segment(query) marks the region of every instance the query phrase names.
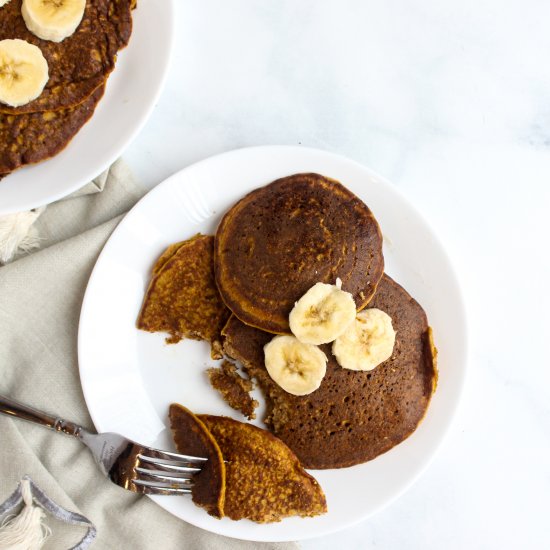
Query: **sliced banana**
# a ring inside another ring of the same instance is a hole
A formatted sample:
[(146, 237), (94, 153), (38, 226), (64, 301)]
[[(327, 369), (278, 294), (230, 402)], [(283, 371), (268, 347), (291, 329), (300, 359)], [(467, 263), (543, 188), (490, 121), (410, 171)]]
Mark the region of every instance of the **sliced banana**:
[(346, 332), (333, 342), (332, 352), (341, 366), (348, 369), (366, 371), (371, 370), (391, 357), (395, 343), (396, 333), (392, 325), (391, 317), (381, 310), (374, 308), (364, 310), (357, 314), (355, 322)]
[(13, 107), (19, 107), (37, 98), (42, 92), (49, 78), (47, 62), (39, 48), (23, 40), (17, 39), (5, 39), (0, 42), (0, 102)]
[(275, 336), (269, 343), (264, 346), (265, 364), (267, 370), (272, 379), (283, 389), (288, 393), (299, 396), (307, 395), (318, 389), (326, 373), (327, 357), (318, 347), (300, 342), (293, 336)]
[(289, 323), (291, 331), (301, 342), (318, 345), (331, 342), (341, 335), (354, 320), (356, 315), (356, 308), (353, 296), (349, 293), (341, 290), (341, 281), (337, 278), (337, 284), (333, 285), (322, 283), (317, 283), (304, 294), (296, 303), (289, 316)]
[(86, 5), (86, 0), (23, 0), (21, 12), (26, 25), (29, 31), (39, 38), (55, 42), (60, 42), (75, 32), (83, 17)]

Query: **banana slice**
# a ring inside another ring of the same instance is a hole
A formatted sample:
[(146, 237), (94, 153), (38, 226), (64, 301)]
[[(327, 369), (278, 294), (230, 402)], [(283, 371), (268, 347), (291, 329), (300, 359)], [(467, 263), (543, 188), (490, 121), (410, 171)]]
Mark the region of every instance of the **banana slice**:
[(0, 42), (0, 102), (13, 107), (21, 106), (37, 98), (42, 92), (49, 78), (47, 61), (38, 47), (19, 39), (5, 39)]
[(313, 345), (301, 343), (293, 336), (275, 336), (269, 343), (264, 346), (265, 364), (267, 370), (272, 379), (288, 393), (299, 396), (307, 395), (318, 389), (326, 372), (327, 357), (320, 349)]
[(26, 25), (29, 31), (39, 38), (55, 42), (60, 42), (75, 32), (83, 17), (86, 5), (86, 0), (23, 0), (21, 12)]
[(341, 290), (341, 282), (338, 278), (335, 285), (317, 283), (304, 294), (296, 303), (289, 316), (289, 323), (291, 331), (301, 342), (318, 345), (331, 342), (341, 335), (354, 320), (356, 315), (356, 309), (353, 297), (350, 293)]
[(374, 308), (369, 308), (358, 313), (354, 324), (342, 335), (333, 342), (332, 352), (341, 366), (348, 369), (366, 371), (371, 370), (391, 357), (395, 343), (396, 333), (393, 328), (391, 317), (381, 310)]

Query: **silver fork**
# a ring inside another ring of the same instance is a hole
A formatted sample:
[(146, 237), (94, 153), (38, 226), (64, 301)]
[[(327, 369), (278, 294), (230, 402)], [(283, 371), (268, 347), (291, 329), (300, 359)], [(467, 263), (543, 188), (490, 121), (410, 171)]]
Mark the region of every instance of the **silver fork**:
[(75, 437), (88, 447), (103, 473), (112, 481), (123, 488), (137, 493), (171, 495), (190, 493), (193, 485), (192, 476), (201, 470), (206, 458), (183, 455), (144, 446), (115, 433), (93, 434), (77, 424), (35, 409), (4, 396), (0, 395), (0, 413), (13, 417), (23, 419)]

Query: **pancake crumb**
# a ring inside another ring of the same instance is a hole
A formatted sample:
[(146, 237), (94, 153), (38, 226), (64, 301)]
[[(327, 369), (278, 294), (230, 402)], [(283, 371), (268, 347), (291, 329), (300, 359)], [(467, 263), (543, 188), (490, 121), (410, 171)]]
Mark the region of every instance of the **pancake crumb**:
[(242, 377), (239, 373), (236, 366), (228, 361), (224, 361), (220, 368), (213, 367), (208, 369), (207, 372), (212, 387), (218, 391), (229, 406), (240, 412), (249, 419), (256, 419), (255, 409), (259, 406), (258, 401), (252, 398), (249, 393), (253, 388), (252, 380)]

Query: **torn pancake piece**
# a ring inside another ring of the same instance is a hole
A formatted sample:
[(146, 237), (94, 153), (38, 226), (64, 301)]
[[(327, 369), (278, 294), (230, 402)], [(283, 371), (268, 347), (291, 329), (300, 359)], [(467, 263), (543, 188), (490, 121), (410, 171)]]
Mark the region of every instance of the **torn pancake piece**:
[(326, 513), (327, 509), (325, 496), (318, 482), (304, 470), (295, 454), (280, 440), (267, 431), (246, 423), (242, 423), (227, 417), (208, 415), (198, 415), (218, 443), (226, 463), (226, 490), (224, 508), (224, 514), (234, 520), (246, 518), (259, 523), (276, 522), (286, 517), (295, 516), (310, 517)]
[(213, 367), (206, 370), (211, 384), (214, 389), (218, 390), (225, 402), (234, 409), (240, 412), (249, 419), (256, 419), (255, 409), (259, 406), (258, 401), (252, 398), (249, 393), (253, 388), (253, 383), (249, 378), (245, 378), (240, 375), (235, 364), (225, 360), (219, 368)]
[(169, 416), (173, 438), (179, 453), (193, 456), (204, 457), (208, 459), (200, 471), (193, 477), (194, 485), (192, 491), (192, 498), (194, 503), (203, 508), (211, 515), (218, 518), (223, 517), (226, 486), (226, 474), (224, 461), (218, 444), (201, 420), (186, 408), (178, 404), (171, 404), (169, 410)]
[(213, 251), (214, 237), (199, 234), (186, 241), (172, 245), (161, 255), (153, 269), (153, 273), (137, 322), (137, 328), (150, 332), (166, 332), (171, 334), (166, 343), (177, 343), (183, 338), (209, 341), (212, 346), (212, 358), (221, 358), (215, 350), (220, 348), (220, 333), (230, 314), (220, 297), (215, 283), (213, 267)]

